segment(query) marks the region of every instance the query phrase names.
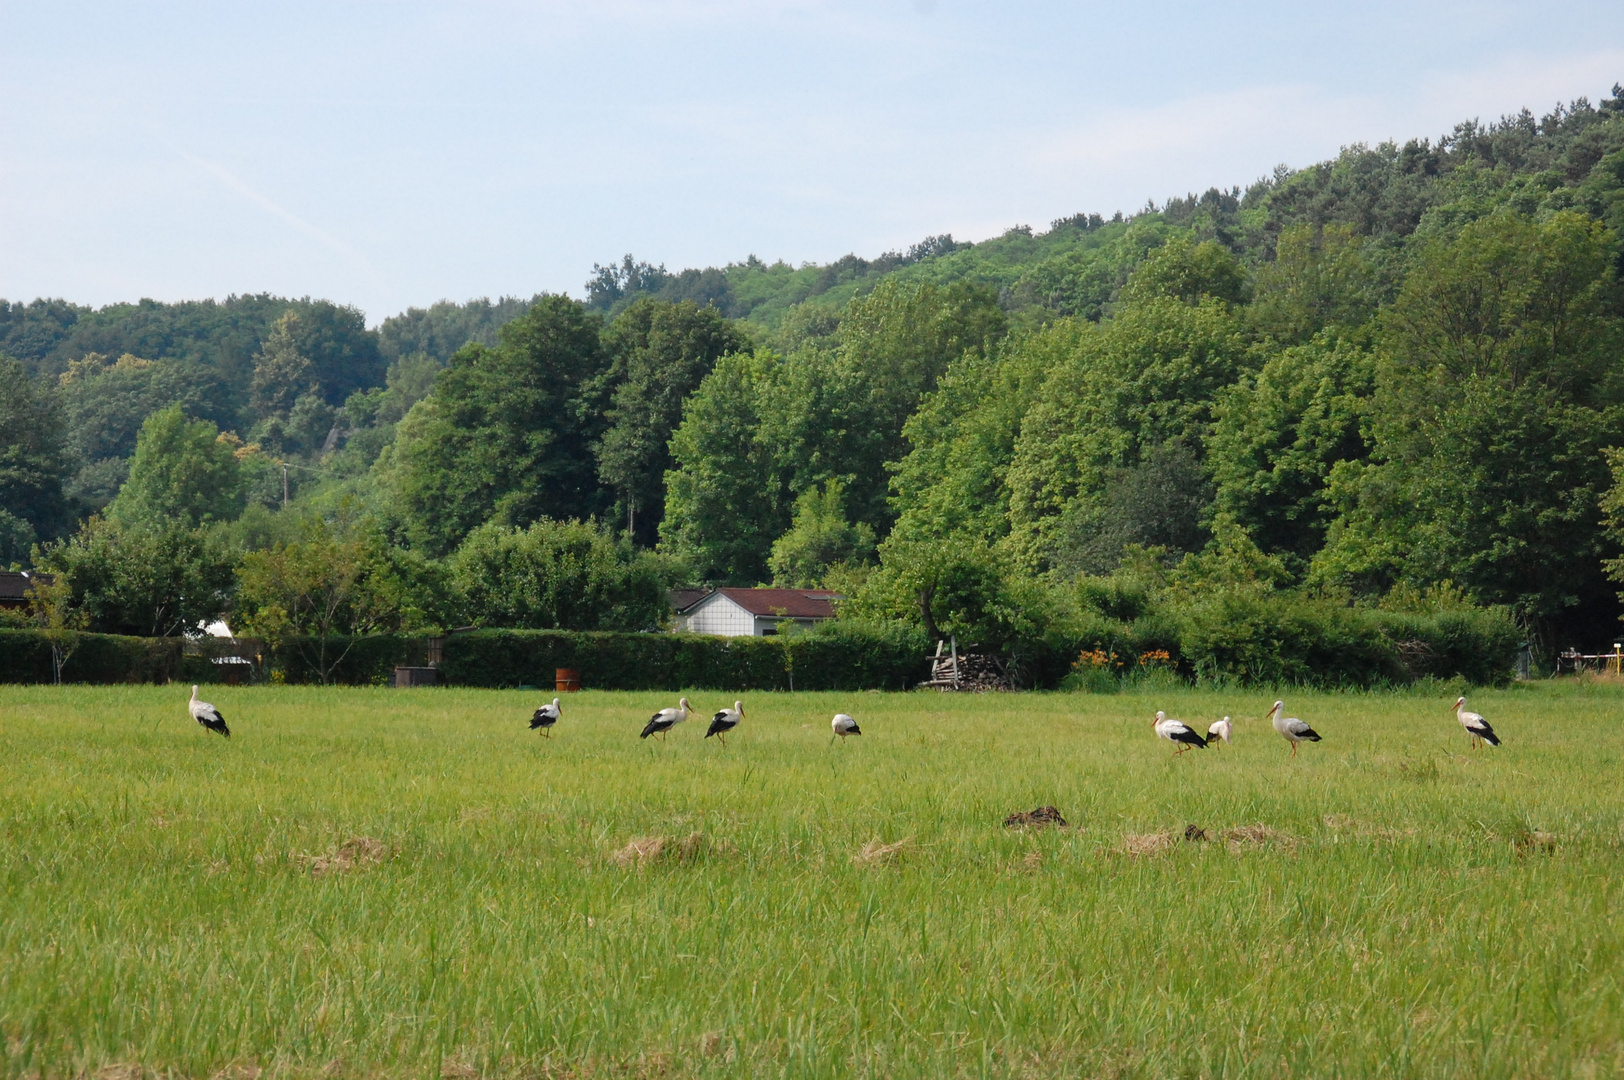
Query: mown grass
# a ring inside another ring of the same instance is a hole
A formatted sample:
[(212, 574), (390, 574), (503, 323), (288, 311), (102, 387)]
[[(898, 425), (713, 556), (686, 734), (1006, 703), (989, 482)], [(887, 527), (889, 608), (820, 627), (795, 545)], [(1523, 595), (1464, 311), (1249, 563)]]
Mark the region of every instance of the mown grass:
[[(724, 749), (696, 718), (662, 744), (636, 735), (665, 694), (574, 694), (551, 741), (525, 730), (538, 695), (495, 691), (212, 688), (235, 733), (225, 742), (189, 721), (181, 688), (0, 688), (0, 1027), (4, 1076), (349, 1076), (1603, 1076), (1624, 1073), (1624, 725), (1624, 692), (1606, 685), (1544, 684), (1472, 697), (1506, 739), (1502, 750), (1472, 752), (1448, 708), (1454, 692), (1285, 695), (1327, 738), (1294, 760), (1260, 716), (1274, 695), (1250, 692), (1089, 695), (747, 694), (745, 724)], [(1235, 715), (1236, 745), (1173, 758), (1148, 723), (1155, 707), (1196, 722)], [(1072, 827), (1024, 832), (1002, 828), (1004, 816), (1053, 803)], [(864, 736), (831, 746), (827, 718), (839, 708), (858, 716)], [(691, 693), (707, 714), (735, 695)]]

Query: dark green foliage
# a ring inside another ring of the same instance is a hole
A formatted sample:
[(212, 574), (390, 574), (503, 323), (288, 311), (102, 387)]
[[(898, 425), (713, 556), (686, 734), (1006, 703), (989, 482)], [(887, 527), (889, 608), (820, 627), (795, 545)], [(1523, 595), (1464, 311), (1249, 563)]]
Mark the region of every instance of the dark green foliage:
[(686, 301), (678, 304), (643, 299), (626, 308), (606, 329), (603, 342), (612, 359), (606, 379), (613, 387), (608, 428), (596, 450), (600, 478), (617, 496), (634, 538), (652, 545), (664, 514), (665, 474), (672, 464), (668, 444), (682, 417), (683, 403), (723, 355), (747, 351), (750, 339), (712, 309)]
[(1429, 241), (1385, 323), (1383, 345), (1390, 361), (1379, 369), (1371, 409), (1372, 463), (1346, 462), (1332, 473), (1330, 492), (1341, 513), (1314, 565), (1318, 578), (1361, 591), (1381, 591), (1397, 580), (1420, 586), (1451, 579), (1479, 603), (1512, 604), (1538, 638), (1548, 637), (1554, 620), (1585, 609), (1591, 597), (1606, 595), (1601, 566), (1605, 551), (1598, 501), (1607, 484), (1600, 451), (1624, 440), (1624, 375), (1617, 362), (1624, 349), (1624, 311), (1615, 272), (1618, 239), (1592, 220), (1565, 210), (1539, 222), (1503, 209), (1464, 227), (1456, 239)]
[(585, 518), (608, 508), (591, 449), (605, 431), (607, 357), (599, 339), (600, 320), (568, 297), (550, 295), (502, 329), (498, 347), (471, 345), (458, 352), (436, 382), (434, 391), (403, 419), (391, 461), (384, 463), (384, 485), (413, 545), (440, 556), (454, 549), (470, 531), (489, 520), (522, 527), (543, 517)]
[(838, 625), (784, 638), (716, 637), (708, 635), (546, 631), (488, 630), (453, 635), (445, 643), (442, 675), (450, 684), (498, 687), (525, 684), (550, 688), (556, 668), (579, 669), (584, 688), (638, 690), (724, 689), (728, 691), (789, 689), (812, 690), (906, 689), (929, 675), (924, 636), (906, 629)]
[(54, 537), (68, 525), (68, 509), (63, 490), (68, 464), (62, 440), (60, 410), (49, 390), (28, 377), (20, 363), (0, 357), (0, 516), (0, 567), (26, 557), (33, 539)]
[(905, 285), (888, 281), (848, 307), (830, 348), (808, 344), (783, 357), (765, 351), (720, 362), (685, 406), (684, 418), (671, 443), (673, 469), (667, 474), (669, 519), (662, 527), (662, 540), (691, 561), (700, 578), (750, 584), (767, 579), (770, 544), (790, 527), (796, 498), (833, 480), (843, 485), (846, 516), (883, 536), (892, 523), (888, 465), (905, 454), (904, 424), (954, 361), (984, 351), (1004, 334), (1005, 322), (990, 291), (970, 286)]
[(70, 362), (59, 389), (72, 453), (83, 466), (111, 458), (127, 458), (134, 452), (137, 433), (148, 415), (177, 404), (188, 416), (211, 421), (225, 431), (236, 427), (237, 413), (229, 387), (217, 370), (194, 361), (153, 361), (126, 354), (116, 360), (94, 353)]
[(71, 610), (83, 614), (90, 630), (115, 634), (169, 637), (183, 634), (222, 616), (233, 592), (235, 555), (209, 534), (179, 525), (134, 526), (93, 517), (74, 536), (43, 549), (39, 568), (59, 576), (69, 589)]
[(1264, 552), (1292, 556), (1300, 570), (1323, 545), (1332, 514), (1325, 490), (1332, 470), (1339, 462), (1364, 460), (1370, 451), (1361, 424), (1370, 411), (1376, 368), (1375, 356), (1360, 344), (1327, 331), (1306, 344), (1277, 351), (1257, 373), (1246, 373), (1218, 397), (1215, 429), (1207, 441), (1208, 463), (1216, 488), (1214, 512), (1222, 518), (1245, 528)]
[(1159, 548), (1171, 556), (1199, 551), (1210, 536), (1203, 520), (1214, 490), (1195, 452), (1176, 442), (1150, 448), (1134, 466), (1105, 470), (1097, 500), (1073, 502), (1062, 514), (1062, 525), (1052, 556), (1053, 566), (1062, 573), (1105, 574), (1115, 569), (1128, 545)]
[[(124, 636), (93, 633), (72, 634), (73, 648), (62, 672), (62, 682), (97, 684), (128, 683), (165, 683), (177, 678), (181, 674), (182, 644), (179, 639)], [(51, 644), (43, 631), (0, 628), (0, 683), (53, 683), (53, 672)]]
[(1499, 685), (1509, 680), (1523, 636), (1505, 609), (1462, 608), (1423, 612), (1399, 612), (1355, 607), (1293, 593), (1262, 593), (1251, 589), (1218, 588), (1176, 599), (1150, 601), (1141, 596), (1115, 596), (1108, 602), (1132, 618), (1120, 619), (1090, 613), (1068, 638), (1068, 648), (1058, 651), (1052, 644), (1034, 648), (1037, 685), (1053, 686), (1069, 671), (1057, 661), (1075, 662), (1082, 653), (1098, 653), (1104, 664), (1077, 663), (1086, 676), (1097, 665), (1115, 679), (1130, 678), (1161, 662), (1144, 658), (1167, 653), (1166, 667), (1184, 676), (1251, 686), (1377, 687), (1403, 685), (1419, 679), (1460, 677), (1475, 685)]
[(244, 405), (256, 355), (275, 321), (291, 310), (299, 316), (298, 350), (311, 361), (314, 377), (330, 404), (339, 404), (351, 391), (381, 382), (384, 366), (375, 335), (367, 330), (360, 311), (319, 300), (291, 300), (261, 294), (167, 304), (149, 300), (94, 310), (54, 301), (36, 301), (29, 305), (0, 303), (0, 353), (12, 354), (35, 372), (56, 375), (68, 370), (71, 361), (93, 354), (195, 362), (214, 370), (230, 386), (236, 405)]
[(426, 355), (442, 367), (451, 356), (467, 344), (495, 345), (502, 326), (523, 314), (544, 298), (544, 294), (538, 294), (527, 300), (506, 295), (493, 302), (487, 298), (471, 300), (463, 304), (441, 301), (425, 309), (412, 307), (403, 313), (383, 320), (378, 330), (379, 350), (382, 356), (391, 363), (412, 355)]
[(424, 666), (428, 655), (426, 639), (388, 634), (355, 637), (336, 637), (320, 642), (304, 638), (290, 638), (269, 651), (268, 667), (287, 683), (338, 685), (392, 685), (395, 666)]
[(838, 481), (832, 481), (803, 493), (797, 503), (796, 513), (790, 529), (774, 543), (769, 561), (775, 585), (794, 588), (813, 588), (821, 585), (827, 573), (838, 565), (857, 565), (866, 563), (874, 556), (875, 546), (873, 530), (863, 522), (853, 526), (846, 518), (843, 503), (843, 489)]
[(188, 420), (178, 405), (152, 414), (142, 426), (128, 479), (109, 509), (109, 517), (128, 524), (138, 523), (152, 528), (195, 527), (205, 522), (231, 520), (243, 509), (243, 495), (239, 465), (232, 442), (222, 438), (212, 422)]
[(665, 560), (646, 552), (637, 552), (628, 541), (619, 541), (591, 524), (542, 520), (521, 531), (492, 523), (473, 531), (448, 562), (452, 583), (458, 594), (463, 618), (476, 625), (517, 628), (638, 631), (658, 629), (668, 611), (667, 591), (674, 573)]

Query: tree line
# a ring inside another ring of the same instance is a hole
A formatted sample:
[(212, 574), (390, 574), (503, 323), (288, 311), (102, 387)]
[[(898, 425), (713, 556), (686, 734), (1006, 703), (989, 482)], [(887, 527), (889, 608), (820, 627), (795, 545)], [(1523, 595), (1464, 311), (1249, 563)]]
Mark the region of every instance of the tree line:
[(1006, 650), (1134, 607), (1134, 618), (1217, 591), (1317, 604), (1413, 610), (1505, 606), (1539, 650), (1610, 641), (1616, 630), (1624, 404), (1624, 299), (1619, 280), (1624, 213), (1624, 91), (1605, 100), (1460, 127), (1442, 140), (1350, 147), (1333, 161), (1122, 215), (1082, 214), (973, 245), (935, 236), (904, 253), (797, 268), (758, 261), (674, 274), (628, 257), (595, 270), (583, 302), (559, 294), (412, 310), (369, 331), (353, 308), (263, 297), (89, 311), (50, 300), (0, 306), (0, 559), (60, 573), (84, 626), (172, 634), (222, 613), (272, 634), (465, 625), (654, 629), (669, 585), (706, 582), (838, 588), (847, 618), (906, 623)]

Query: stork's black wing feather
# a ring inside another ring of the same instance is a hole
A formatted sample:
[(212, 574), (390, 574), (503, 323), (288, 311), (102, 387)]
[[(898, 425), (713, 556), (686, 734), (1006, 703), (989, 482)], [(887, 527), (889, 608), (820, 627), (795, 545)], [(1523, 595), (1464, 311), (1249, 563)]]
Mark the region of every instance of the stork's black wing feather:
[(723, 734), (733, 729), (738, 723), (725, 711), (717, 713), (713, 718), (705, 737), (708, 738), (714, 735)]
[(1192, 729), (1186, 728), (1173, 732), (1172, 740), (1201, 748), (1206, 748), (1208, 740)]
[(1321, 736), (1311, 728), (1306, 728), (1298, 733), (1299, 738), (1309, 741), (1317, 742), (1322, 740)]
[(672, 725), (666, 724), (662, 724), (658, 715), (650, 720), (640, 734), (640, 738), (646, 739), (652, 735), (666, 729)]
[(229, 738), (230, 732), (222, 714), (217, 709), (210, 714), (206, 714), (199, 718), (199, 722), (209, 730), (218, 732), (223, 736)]
[(1482, 721), (1480, 724), (1470, 729), (1474, 733), (1488, 742), (1493, 746), (1498, 746), (1502, 743), (1487, 721)]
[(549, 706), (542, 706), (535, 711), (529, 727), (533, 730), (539, 728), (552, 726), (557, 721), (558, 717), (550, 711)]
[(853, 723), (848, 730), (848, 734), (854, 734), (861, 735), (862, 733), (860, 729), (856, 723)]

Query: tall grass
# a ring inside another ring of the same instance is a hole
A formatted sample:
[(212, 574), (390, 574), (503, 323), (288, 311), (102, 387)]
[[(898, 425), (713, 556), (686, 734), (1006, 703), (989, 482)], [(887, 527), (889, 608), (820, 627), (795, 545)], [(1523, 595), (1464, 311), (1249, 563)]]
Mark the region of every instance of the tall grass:
[[(540, 1075), (869, 1076), (1586, 1076), (1624, 1073), (1624, 752), (1619, 688), (1549, 684), (1473, 696), (1506, 740), (1500, 751), (1469, 751), (1444, 693), (1288, 694), (1287, 705), (1326, 736), (1294, 759), (1261, 717), (1273, 695), (1167, 689), (1155, 695), (750, 694), (745, 723), (723, 748), (695, 718), (663, 742), (636, 738), (646, 715), (676, 695), (573, 694), (551, 741), (525, 730), (538, 695), (499, 691), (212, 688), (235, 733), (227, 742), (191, 723), (178, 688), (0, 688), (0, 1073), (60, 1078), (119, 1068), (180, 1076), (529, 1076)], [(1156, 707), (1193, 722), (1236, 716), (1235, 745), (1173, 757), (1149, 726)], [(1005, 815), (1053, 803), (1072, 827), (1024, 833), (1001, 827)], [(831, 746), (828, 719), (837, 709), (857, 715), (865, 735)], [(707, 713), (735, 695), (691, 694)]]

